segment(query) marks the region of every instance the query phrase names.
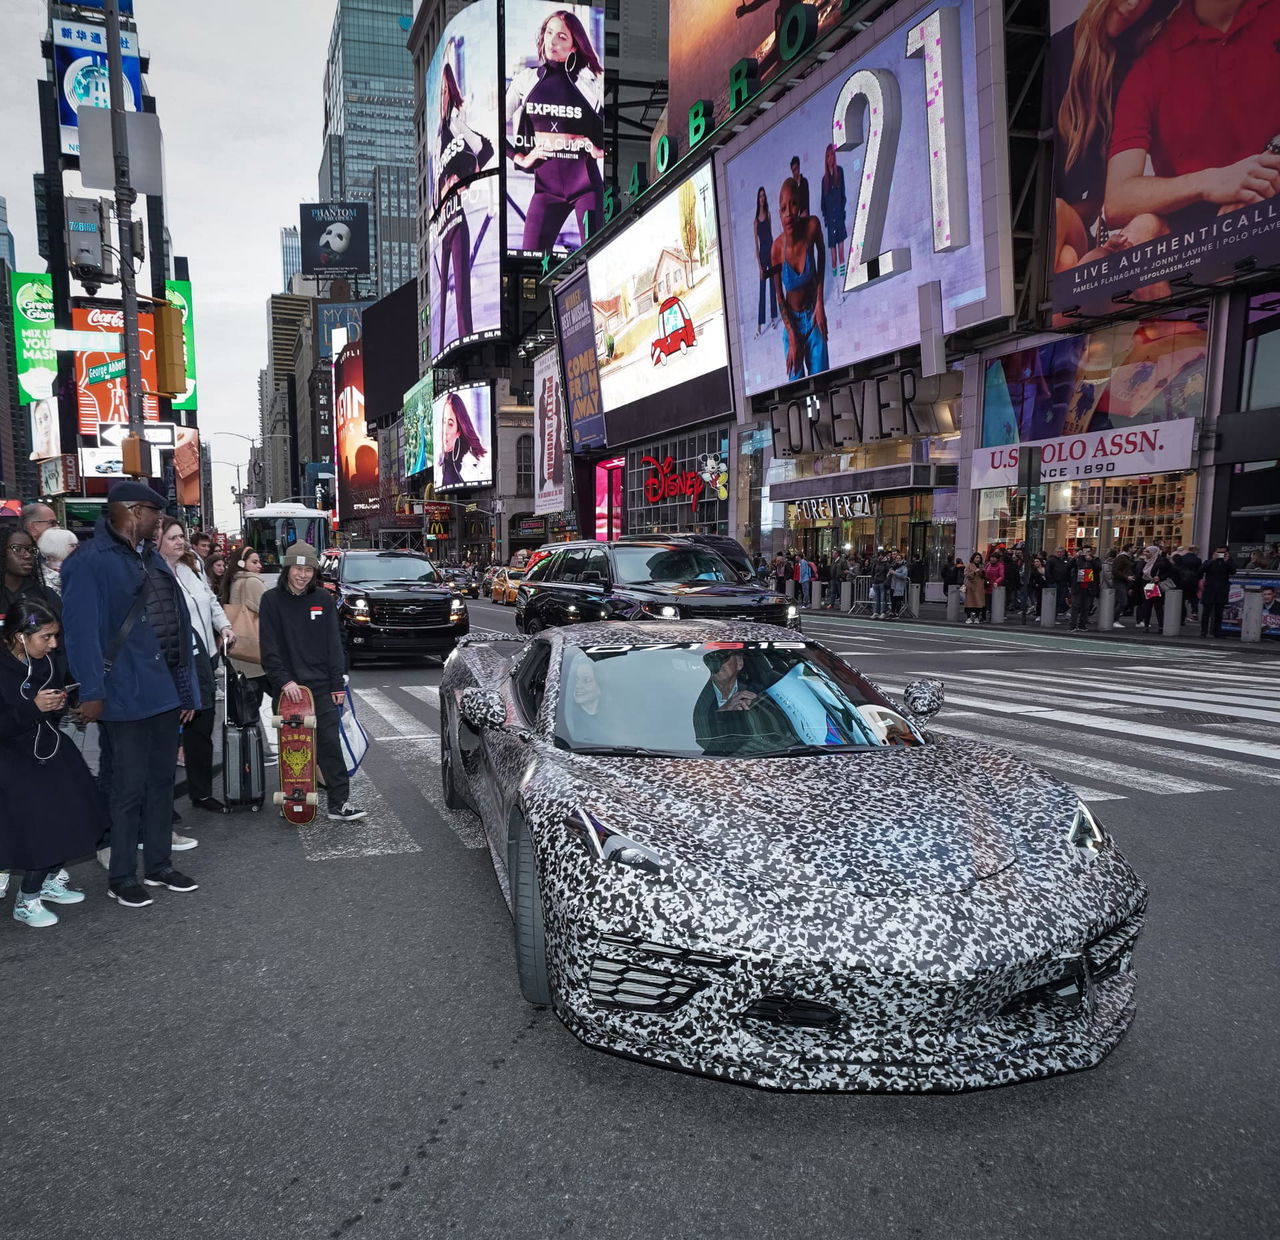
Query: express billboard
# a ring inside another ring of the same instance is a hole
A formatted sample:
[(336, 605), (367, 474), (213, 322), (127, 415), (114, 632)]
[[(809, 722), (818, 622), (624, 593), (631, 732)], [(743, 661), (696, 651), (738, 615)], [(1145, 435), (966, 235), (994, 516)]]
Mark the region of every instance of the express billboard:
[(403, 405), (403, 446), (404, 454), (403, 469), (405, 478), (410, 478), (431, 468), (433, 459), (432, 420), (433, 372), (429, 372), (405, 393)]
[(455, 189), (482, 174), (496, 169), (495, 155), (500, 133), (496, 68), (499, 62), (497, 0), (476, 0), (448, 21), (426, 73), (424, 97), (424, 122), (427, 127), (427, 178), (432, 216)]
[(194, 410), (198, 408), (194, 320), (191, 282), (186, 280), (165, 280), (166, 299), (182, 312), (186, 366), (186, 389), (183, 395), (171, 403), (171, 409), (175, 411)]
[(361, 342), (357, 341), (344, 346), (334, 364), (335, 446), (339, 519), (374, 516), (379, 510), (379, 459), (377, 442), (369, 436), (365, 415), (363, 359)]
[(432, 322), (434, 350), (433, 365), (460, 346), (501, 335), (500, 178), (494, 175), (476, 179), (449, 196), (430, 225), (428, 236), (431, 266), (430, 288), (436, 292), (436, 304)]
[(723, 414), (731, 408), (719, 238), (711, 166), (705, 164), (590, 257), (588, 267), (602, 402), (610, 442), (625, 442), (646, 434)]
[[(58, 96), (61, 153), (79, 156), (79, 137), (78, 109), (82, 107), (110, 108), (110, 86), (106, 26), (58, 19), (52, 23), (53, 43), (54, 81)], [(142, 110), (142, 83), (136, 31), (122, 30), (119, 39), (125, 83), (125, 109), (137, 113)]]
[(485, 382), (450, 389), (434, 396), (432, 413), (432, 438), (435, 457), (434, 487), (436, 491), (492, 485), (493, 479), (492, 424), (492, 387)]
[(569, 252), (602, 226), (605, 74), (603, 69), (604, 15), (602, 6), (558, 3), (553, 0), (507, 0), (505, 7), (506, 215), (508, 251), (523, 255)]
[(50, 274), (10, 272), (10, 302), (13, 314), (13, 328), (19, 403), (29, 403), (51, 397), (57, 374), (57, 357), (53, 346), (54, 312)]
[(367, 203), (319, 203), (300, 205), (299, 237), (301, 253), (301, 271), (303, 275), (328, 277), (346, 277), (370, 273), (369, 207)]
[(985, 0), (921, 7), (901, 3), (814, 72), (767, 121), (727, 145), (720, 169), (720, 201), (729, 237), (731, 290), (738, 320), (745, 394), (753, 394), (896, 351), (1012, 312), (1002, 40), (998, 12)]
[(564, 403), (559, 378), (558, 363), (555, 349), (548, 349), (534, 358), (535, 415), (534, 432), (537, 468), (534, 511), (538, 515), (561, 511), (565, 508), (566, 478)]
[(585, 267), (554, 290), (554, 300), (565, 397), (570, 420), (573, 450), (577, 452), (590, 447), (603, 446), (606, 441), (589, 279)]
[(1188, 317), (1167, 317), (1122, 322), (1088, 333), (1061, 339), (989, 360), (985, 369), (981, 445), (973, 455), (971, 486), (975, 489), (1018, 485), (1019, 458), (1026, 447), (1041, 448), (1041, 479), (1046, 482), (1170, 472), (1189, 468), (1195, 448), (1197, 420), (1204, 414), (1208, 333), (1202, 324)]
[[(79, 434), (97, 438), (100, 423), (128, 423), (129, 411), (123, 352), (77, 351), (74, 355), (74, 374), (77, 398)], [(72, 308), (72, 330), (120, 335), (124, 331), (123, 310), (115, 307), (77, 307)], [(153, 316), (142, 311), (138, 316), (138, 341), (141, 376), (144, 392), (155, 392), (158, 386)], [(142, 400), (143, 418), (154, 421), (160, 417), (157, 396), (143, 394)]]
[(1051, 113), (1054, 124), (1055, 186), (1052, 304), (1054, 310), (1104, 315), (1131, 301), (1169, 297), (1177, 281), (1215, 281), (1280, 262), (1280, 108), (1275, 48), (1280, 46), (1280, 0), (1232, 0), (1214, 10), (1215, 25), (1201, 15), (1201, 5), (1164, 0), (1114, 6), (1103, 0), (1050, 0)]

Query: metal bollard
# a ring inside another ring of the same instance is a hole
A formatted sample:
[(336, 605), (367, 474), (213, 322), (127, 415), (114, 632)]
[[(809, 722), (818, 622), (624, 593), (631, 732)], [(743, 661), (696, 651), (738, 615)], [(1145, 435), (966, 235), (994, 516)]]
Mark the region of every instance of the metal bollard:
[(1006, 592), (1003, 587), (997, 587), (991, 593), (989, 597), (991, 621), (992, 625), (1001, 625), (1005, 622), (1006, 614)]
[(1042, 627), (1051, 629), (1055, 626), (1057, 609), (1057, 599), (1058, 591), (1056, 587), (1045, 587), (1041, 594), (1041, 614), (1040, 619)]
[(960, 585), (953, 585), (947, 590), (946, 607), (946, 619), (948, 623), (957, 623), (961, 622), (964, 606), (964, 587)]
[(908, 583), (907, 607), (911, 618), (920, 619), (922, 588), (919, 583)]
[(1110, 631), (1113, 627), (1115, 620), (1115, 607), (1116, 601), (1114, 588), (1103, 586), (1098, 599), (1098, 628), (1100, 632)]
[(1261, 642), (1263, 611), (1261, 585), (1246, 585), (1242, 603), (1241, 620), (1241, 642)]
[(1182, 617), (1183, 591), (1175, 588), (1164, 593), (1164, 615), (1162, 629), (1163, 635), (1176, 637), (1181, 633)]
[(851, 580), (846, 580), (841, 583), (840, 596), (840, 608), (847, 613), (852, 607), (853, 603), (853, 584)]
[(788, 600), (793, 600), (796, 596), (796, 591), (797, 583), (792, 579), (787, 579), (784, 584), (785, 590), (785, 595)]

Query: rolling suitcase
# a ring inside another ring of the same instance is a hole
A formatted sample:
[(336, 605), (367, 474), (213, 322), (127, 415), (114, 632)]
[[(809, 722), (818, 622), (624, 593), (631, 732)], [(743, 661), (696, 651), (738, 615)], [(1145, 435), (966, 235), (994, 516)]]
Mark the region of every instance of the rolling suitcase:
[(249, 807), (255, 812), (260, 810), (265, 800), (264, 752), (262, 732), (257, 723), (240, 726), (225, 722), (222, 731), (223, 771), (223, 801), (231, 808)]

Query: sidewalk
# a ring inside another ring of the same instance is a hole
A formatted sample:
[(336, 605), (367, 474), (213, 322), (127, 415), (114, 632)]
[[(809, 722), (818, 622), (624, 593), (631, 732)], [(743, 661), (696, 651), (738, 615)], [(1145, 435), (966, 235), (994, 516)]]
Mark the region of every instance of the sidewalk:
[(1092, 628), (1080, 633), (1070, 633), (1068, 616), (1062, 615), (1053, 629), (1042, 627), (1038, 619), (1029, 618), (1024, 625), (1020, 612), (1009, 616), (1001, 626), (989, 622), (976, 626), (947, 620), (945, 603), (922, 603), (918, 620), (874, 620), (867, 616), (851, 616), (845, 611), (816, 606), (801, 610), (801, 619), (819, 618), (878, 627), (926, 627), (949, 633), (963, 633), (973, 636), (983, 633), (999, 632), (1021, 633), (1047, 639), (1054, 638), (1197, 649), (1274, 658), (1280, 657), (1280, 638), (1265, 638), (1257, 643), (1242, 643), (1235, 634), (1220, 639), (1199, 637), (1199, 621), (1184, 624), (1180, 636), (1169, 637), (1134, 626), (1132, 616), (1124, 622), (1125, 628), (1102, 631)]

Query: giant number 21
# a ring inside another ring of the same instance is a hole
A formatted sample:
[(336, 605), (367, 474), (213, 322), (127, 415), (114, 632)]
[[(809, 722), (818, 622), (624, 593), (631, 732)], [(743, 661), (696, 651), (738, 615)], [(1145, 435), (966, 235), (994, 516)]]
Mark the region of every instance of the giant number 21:
[[(862, 69), (849, 76), (835, 103), (832, 126), (833, 142), (839, 150), (854, 150), (865, 141), (866, 149), (853, 222), (850, 257), (843, 287), (848, 291), (910, 269), (912, 252), (906, 248), (880, 250), (901, 127), (902, 107), (898, 81), (891, 70)], [(924, 60), (925, 104), (933, 227), (933, 249), (938, 253), (959, 249), (969, 244), (969, 229), (963, 98), (961, 82), (959, 10), (952, 7), (936, 10), (906, 33), (906, 55)]]

